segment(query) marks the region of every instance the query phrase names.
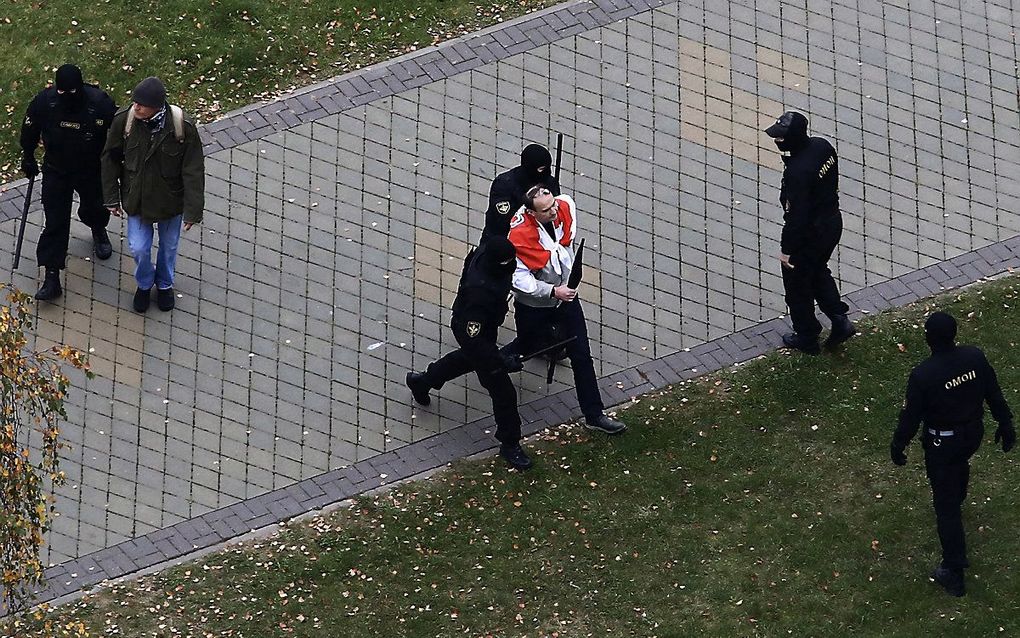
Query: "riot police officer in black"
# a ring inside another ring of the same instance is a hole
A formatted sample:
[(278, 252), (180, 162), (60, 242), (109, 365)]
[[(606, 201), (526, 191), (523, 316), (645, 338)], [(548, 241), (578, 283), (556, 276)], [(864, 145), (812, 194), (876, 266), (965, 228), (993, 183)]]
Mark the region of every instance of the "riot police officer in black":
[(968, 567), (961, 508), (967, 493), (969, 478), (969, 458), (979, 449), (984, 433), (983, 418), (986, 401), (998, 426), (994, 439), (1006, 453), (1014, 447), (1016, 436), (1010, 410), (1004, 399), (995, 372), (980, 349), (973, 346), (955, 345), (957, 326), (955, 319), (946, 313), (935, 312), (925, 322), (925, 335), (933, 355), (913, 369), (909, 378), (905, 400), (890, 448), (891, 459), (897, 465), (906, 465), (905, 449), (923, 423), (921, 438), (927, 476), (931, 486), (938, 533), (942, 548), (942, 561), (930, 577), (953, 596), (964, 596), (964, 569)]
[(791, 111), (785, 113), (765, 131), (774, 141), (782, 153), (785, 166), (779, 200), (784, 210), (784, 226), (782, 231), (780, 260), (786, 299), (794, 332), (783, 336), (785, 346), (811, 354), (820, 353), (818, 338), (822, 328), (815, 316), (815, 301), (831, 322), (832, 328), (825, 345), (831, 347), (841, 344), (857, 332), (847, 316), (848, 307), (843, 301), (827, 264), (842, 234), (842, 222), (838, 198), (838, 161), (835, 150), (826, 139), (807, 136), (807, 118), (799, 112)]
[(408, 371), (405, 381), (417, 403), (426, 406), (430, 404), (429, 390), (441, 388), (446, 382), (473, 371), (490, 396), (496, 425), (496, 438), (501, 442), (500, 455), (515, 469), (526, 470), (533, 464), (521, 446), (521, 420), (517, 407), (517, 394), (496, 343), (499, 329), (506, 317), (511, 286), (511, 277), (516, 267), (515, 249), (507, 238), (495, 236), (480, 245), (467, 259), (452, 310), (451, 328), (460, 348), (430, 364), (423, 373)]
[(497, 176), (490, 187), (489, 202), (486, 212), (485, 224), (480, 243), (484, 243), (489, 237), (496, 236), (506, 237), (509, 231), (510, 218), (525, 202), (525, 193), (534, 186), (541, 185), (551, 191), (553, 195), (560, 195), (560, 187), (557, 179), (551, 172), (552, 157), (546, 148), (538, 144), (530, 144), (522, 150), (520, 165)]
[(65, 266), (70, 230), (72, 195), (77, 191), (79, 198), (78, 215), (81, 221), (91, 228), (96, 257), (107, 260), (112, 254), (112, 246), (106, 230), (110, 215), (103, 202), (100, 173), (100, 158), (116, 107), (109, 95), (97, 87), (84, 83), (81, 70), (75, 65), (65, 64), (56, 71), (55, 85), (38, 93), (29, 106), (21, 128), (20, 144), (23, 150), (22, 169), (26, 176), (33, 177), (40, 172), (34, 153), (41, 139), (45, 150), (43, 163), (42, 200), (45, 217), (45, 226), (38, 243), (37, 258), (39, 265), (45, 268), (45, 279), (35, 298), (41, 300), (53, 300), (61, 295), (60, 272)]

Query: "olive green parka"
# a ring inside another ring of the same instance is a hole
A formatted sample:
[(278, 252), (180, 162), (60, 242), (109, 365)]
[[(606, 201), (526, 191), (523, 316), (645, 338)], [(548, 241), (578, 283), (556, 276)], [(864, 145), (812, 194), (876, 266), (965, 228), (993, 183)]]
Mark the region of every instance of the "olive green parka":
[(146, 221), (155, 223), (167, 220), (182, 214), (185, 222), (198, 223), (202, 222), (204, 207), (204, 154), (197, 128), (187, 117), (183, 118), (182, 139), (178, 140), (171, 109), (168, 105), (165, 126), (154, 135), (142, 121), (135, 121), (126, 139), (125, 130), (130, 104), (117, 112), (113, 119), (102, 155), (102, 179), (104, 203), (108, 206), (119, 205), (130, 216), (140, 216)]

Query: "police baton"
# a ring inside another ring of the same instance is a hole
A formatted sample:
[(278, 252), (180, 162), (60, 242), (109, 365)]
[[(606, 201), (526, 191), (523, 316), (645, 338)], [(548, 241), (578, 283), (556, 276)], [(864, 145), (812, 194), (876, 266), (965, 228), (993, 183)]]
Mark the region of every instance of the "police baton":
[[(575, 340), (577, 336), (573, 336), (545, 347), (535, 351), (527, 355), (517, 355), (517, 362), (521, 364), (535, 357), (557, 350), (562, 347)], [(493, 375), (494, 374), (506, 369), (503, 366), (492, 371)]]
[(35, 180), (35, 175), (29, 178), (27, 194), (25, 198), (21, 220), (16, 245), (13, 267), (13, 271), (17, 270), (19, 266), (23, 241), (32, 194)]
[(576, 250), (567, 283), (567, 287), (576, 290), (582, 278), (583, 274), (584, 239), (582, 238), (579, 242), (577, 250)]
[[(584, 238), (579, 241), (571, 268), (571, 272), (565, 285), (572, 290), (576, 290), (581, 281), (583, 273)], [(556, 304), (557, 307), (564, 302), (558, 300)]]
[(518, 360), (522, 363), (536, 357), (558, 349), (575, 340), (577, 336), (573, 336), (538, 350), (526, 356), (523, 356)]
[(558, 182), (560, 172), (562, 155), (562, 150), (563, 134), (558, 132), (557, 137), (556, 160), (556, 167), (554, 177)]

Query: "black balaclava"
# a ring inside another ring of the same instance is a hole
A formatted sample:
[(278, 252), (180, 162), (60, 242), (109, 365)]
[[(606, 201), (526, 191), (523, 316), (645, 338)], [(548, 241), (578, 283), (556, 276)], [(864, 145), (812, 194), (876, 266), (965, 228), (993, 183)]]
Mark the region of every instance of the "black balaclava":
[(506, 237), (496, 236), (487, 240), (479, 252), (478, 258), (480, 268), (488, 274), (495, 277), (504, 278), (512, 274), (516, 268), (516, 252), (513, 244)]
[(808, 143), (807, 129), (808, 125), (807, 117), (800, 113), (795, 111), (787, 111), (773, 124), (764, 131), (772, 138), (783, 138), (783, 141), (775, 141), (777, 148), (784, 153), (794, 154)]
[(524, 169), (529, 180), (529, 186), (539, 183), (546, 183), (550, 176), (552, 158), (548, 150), (544, 147), (538, 144), (530, 144), (521, 152), (521, 165)]
[(55, 83), (56, 88), (64, 93), (58, 93), (58, 99), (60, 104), (71, 107), (79, 105), (84, 99), (84, 85), (82, 73), (78, 66), (71, 64), (64, 64), (56, 70)]
[(928, 344), (933, 352), (950, 350), (954, 347), (955, 339), (957, 332), (957, 321), (950, 315), (943, 312), (934, 312), (927, 320), (925, 324), (925, 336)]

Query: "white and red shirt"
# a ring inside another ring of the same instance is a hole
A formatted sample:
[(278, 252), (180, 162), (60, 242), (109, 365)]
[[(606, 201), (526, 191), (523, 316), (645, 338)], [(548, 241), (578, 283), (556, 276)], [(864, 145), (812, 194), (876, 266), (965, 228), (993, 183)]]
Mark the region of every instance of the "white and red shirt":
[(542, 307), (556, 306), (558, 302), (552, 295), (553, 288), (567, 283), (573, 263), (574, 255), (572, 244), (577, 233), (576, 204), (568, 194), (555, 197), (557, 216), (551, 223), (553, 231), (552, 235), (525, 207), (521, 207), (511, 219), (508, 237), (516, 249), (517, 265), (512, 282), (514, 296), (517, 301), (531, 306)]

